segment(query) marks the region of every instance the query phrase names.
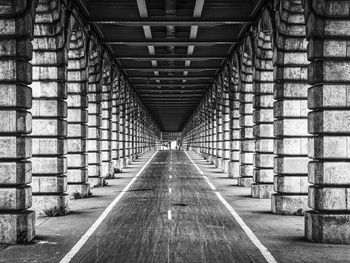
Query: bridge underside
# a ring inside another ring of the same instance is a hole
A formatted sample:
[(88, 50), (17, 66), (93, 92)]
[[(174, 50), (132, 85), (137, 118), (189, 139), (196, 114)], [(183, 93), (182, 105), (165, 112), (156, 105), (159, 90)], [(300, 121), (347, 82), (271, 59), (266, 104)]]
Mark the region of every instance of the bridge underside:
[[(86, 211), (77, 204), (95, 205), (94, 193), (102, 194), (108, 183), (119, 189), (129, 179), (123, 175), (136, 176), (133, 182), (148, 193), (126, 193), (122, 202), (131, 209), (121, 216), (117, 206), (114, 212), (124, 220), (141, 208), (133, 208), (135, 200), (150, 198), (148, 194), (158, 194), (139, 216), (149, 223), (147, 240), (158, 234), (161, 246), (166, 236), (170, 238), (173, 252), (166, 258), (176, 261), (175, 251), (182, 252), (186, 232), (172, 232), (173, 221), (154, 226), (152, 220), (162, 220), (153, 213), (165, 213), (170, 198), (158, 192), (170, 185), (167, 178), (170, 167), (181, 176), (174, 185), (189, 192), (187, 198), (194, 199), (193, 194), (204, 195), (194, 202), (199, 206), (188, 214), (189, 231), (202, 236), (198, 243), (202, 250), (194, 250), (192, 257), (207, 261), (233, 259), (258, 261), (259, 246), (247, 242), (247, 254), (239, 256), (232, 250), (237, 241), (231, 229), (208, 229), (208, 225), (231, 226), (240, 222), (234, 216), (226, 223), (228, 210), (214, 198), (224, 188), (235, 196), (226, 196), (229, 205), (250, 209), (260, 203), (273, 219), (281, 218), (287, 228), (288, 222), (298, 222), (304, 233), (297, 229), (288, 236), (304, 236), (311, 247), (324, 248), (308, 242), (350, 244), (350, 207), (348, 203), (350, 184), (350, 101), (349, 97), (350, 71), (349, 49), (350, 23), (350, 0), (119, 0), (0, 0), (0, 243), (5, 244), (0, 252), (0, 261), (12, 250), (22, 246), (6, 246), (37, 240), (35, 232), (42, 229), (34, 222), (44, 222), (49, 216), (51, 222), (77, 215), (77, 210)], [(190, 168), (184, 150), (188, 151), (199, 163), (219, 172), (222, 180), (212, 176), (220, 190), (197, 189), (206, 182), (198, 179), (194, 167)], [(149, 166), (159, 175), (137, 172), (139, 159), (146, 160), (156, 150), (160, 150), (156, 158), (165, 159)], [(244, 218), (253, 232), (259, 229), (253, 212)], [(191, 224), (201, 220), (210, 220), (204, 230)], [(205, 249), (203, 241), (214, 235), (215, 242)], [(83, 250), (100, 246), (94, 237)], [(220, 238), (226, 239), (227, 255), (218, 242)], [(270, 238), (262, 241), (274, 253), (275, 247), (269, 247), (269, 242), (279, 242)], [(138, 251), (141, 258), (144, 248), (130, 246), (131, 251)], [(120, 221), (116, 220), (105, 228), (119, 227)], [(125, 261), (143, 261), (126, 254)], [(172, 167), (169, 154), (179, 158)], [(119, 235), (138, 230), (130, 227)], [(70, 244), (55, 259), (62, 258)], [(157, 252), (157, 261), (167, 260)], [(214, 206), (213, 210), (206, 210), (205, 203)], [(108, 248), (124, 251), (126, 246)], [(245, 232), (237, 235), (246, 238), (250, 235)], [(193, 261), (183, 256), (178, 260)], [(98, 207), (107, 207), (102, 201)], [(96, 260), (105, 261), (105, 255)]]

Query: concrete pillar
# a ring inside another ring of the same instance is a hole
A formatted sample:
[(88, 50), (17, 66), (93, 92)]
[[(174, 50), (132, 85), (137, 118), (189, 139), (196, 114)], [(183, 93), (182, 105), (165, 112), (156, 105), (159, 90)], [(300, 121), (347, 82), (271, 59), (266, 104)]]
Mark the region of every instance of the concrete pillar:
[(1, 1), (0, 6), (0, 80), (0, 143), (1, 147), (0, 158), (0, 243), (5, 244), (26, 243), (32, 240), (35, 235), (35, 212), (28, 210), (32, 204), (32, 188), (28, 185), (32, 179), (32, 165), (30, 159), (32, 150), (30, 134), (32, 129), (32, 116), (28, 111), (32, 106), (32, 95), (31, 90), (28, 86), (32, 81), (32, 68), (30, 62), (32, 55), (32, 45), (30, 41), (33, 37), (32, 26), (34, 19), (34, 3), (30, 2), (16, 3), (12, 1)]
[(228, 167), (230, 159), (230, 146), (231, 148), (230, 134), (231, 130), (230, 129), (230, 111), (229, 82), (229, 77), (228, 70), (226, 67), (225, 72), (223, 76), (223, 103), (222, 108), (223, 106), (222, 112), (223, 118), (222, 116), (223, 122), (223, 131), (222, 150), (223, 148), (222, 158), (223, 158), (221, 167), (224, 173), (228, 173)]
[(311, 111), (308, 116), (308, 129), (312, 136), (309, 141), (309, 155), (312, 159), (308, 168), (308, 179), (311, 184), (308, 191), (308, 204), (313, 210), (305, 213), (305, 235), (307, 239), (317, 242), (334, 243), (350, 243), (350, 210), (349, 199), (350, 179), (349, 175), (350, 165), (349, 143), (350, 139), (350, 102), (349, 98), (350, 90), (350, 79), (349, 70), (350, 66), (349, 53), (350, 1), (331, 1), (315, 0), (306, 2), (307, 32), (309, 41), (308, 50), (308, 57), (310, 61), (308, 80), (312, 86), (308, 92), (308, 105)]
[(210, 152), (210, 133), (209, 135), (210, 127), (210, 108), (209, 103), (208, 92), (205, 97), (204, 109), (205, 113), (204, 112), (205, 120), (205, 145), (204, 158), (207, 159), (208, 159)]
[(104, 57), (103, 75), (102, 80), (102, 97), (101, 101), (102, 111), (101, 136), (101, 158), (102, 164), (101, 168), (102, 172), (102, 176), (108, 178), (112, 178), (114, 173), (112, 158), (112, 146), (111, 142), (112, 132), (112, 90), (113, 72), (111, 68), (110, 62)]
[(102, 58), (100, 57), (99, 50), (91, 43), (90, 51), (89, 72), (89, 81), (88, 85), (89, 91), (88, 97), (89, 101), (88, 110), (89, 117), (88, 118), (88, 137), (87, 141), (88, 149), (88, 170), (89, 182), (91, 187), (98, 187), (103, 186), (102, 170), (101, 163), (101, 139), (102, 109), (101, 101), (102, 97), (101, 77), (102, 75)]
[(124, 125), (125, 129), (124, 131), (125, 149), (124, 164), (125, 168), (129, 163), (130, 153), (130, 92), (127, 85), (125, 85), (125, 120)]
[(122, 171), (124, 167), (124, 160), (126, 156), (126, 152), (125, 131), (125, 84), (123, 78), (120, 82), (119, 95), (118, 106), (119, 104), (119, 131), (118, 135), (119, 149), (119, 167), (120, 171)]
[(111, 126), (112, 124), (111, 133), (111, 146), (112, 154), (113, 172), (116, 173), (120, 172), (119, 165), (118, 167), (119, 155), (119, 143), (118, 139), (119, 127), (119, 108), (118, 101), (119, 77), (117, 73), (114, 73), (114, 78), (112, 86), (112, 103), (111, 101), (112, 109), (112, 113)]
[(253, 77), (252, 44), (250, 36), (247, 36), (241, 50), (241, 74), (240, 97), (239, 99), (240, 103), (239, 109), (240, 117), (239, 119), (240, 123), (241, 142), (240, 151), (240, 176), (238, 179), (238, 185), (244, 187), (250, 187), (252, 183), (253, 177), (253, 157), (255, 149), (254, 145), (253, 128)]
[(68, 109), (67, 126), (67, 180), (68, 184), (66, 192), (75, 198), (84, 198), (89, 196), (90, 190), (90, 185), (88, 184), (87, 155), (87, 140), (88, 128), (87, 124), (88, 120), (88, 96), (87, 98), (88, 86), (87, 57), (85, 37), (81, 30), (72, 29), (69, 42), (67, 77), (67, 91), (68, 95), (67, 102)]
[(210, 153), (208, 161), (212, 164), (216, 163), (215, 162), (216, 150), (217, 130), (216, 129), (217, 122), (216, 121), (217, 117), (216, 112), (216, 95), (214, 86), (212, 86), (210, 90), (210, 102), (211, 106), (210, 111), (210, 130), (209, 130), (211, 146), (210, 149)]
[(215, 87), (216, 105), (216, 141), (215, 146), (216, 150), (215, 163), (216, 168), (218, 168), (222, 169), (221, 165), (222, 163), (222, 156), (223, 150), (222, 146), (223, 138), (223, 120), (222, 116), (223, 102), (223, 85), (221, 76), (219, 76), (218, 80), (214, 86)]
[(308, 186), (307, 175), (307, 166), (308, 162), (307, 153), (307, 141), (308, 137), (307, 124), (307, 66), (308, 64), (306, 51), (307, 43), (305, 36), (305, 32), (304, 11), (301, 4), (301, 0), (284, 0), (277, 3), (275, 7), (275, 13), (277, 24), (276, 41), (276, 46), (274, 50), (274, 79), (275, 83), (274, 92), (275, 103), (274, 104), (274, 136), (275, 134), (274, 149), (275, 156), (274, 165), (274, 190), (278, 193), (272, 195), (272, 212), (276, 214), (302, 214), (307, 208), (307, 190)]
[[(254, 121), (253, 133), (255, 140), (255, 146), (253, 178), (254, 182), (251, 187), (251, 194), (253, 198), (270, 198), (273, 191), (273, 179), (274, 175), (273, 170), (274, 161), (273, 146), (274, 139), (273, 128), (273, 123), (274, 119), (273, 114), (273, 67), (272, 58), (273, 54), (270, 34), (267, 27), (263, 23), (264, 20), (261, 20), (258, 26), (258, 32), (256, 38), (256, 51), (254, 73), (254, 82), (253, 87), (254, 91), (253, 106), (253, 123)], [(269, 13), (265, 10), (263, 19), (272, 22), (269, 20)]]
[(68, 50), (67, 50), (64, 24), (66, 20), (64, 7), (59, 3), (53, 0), (51, 5), (46, 1), (40, 0), (37, 5), (35, 18), (33, 46), (33, 81), (32, 86), (33, 106), (31, 111), (33, 116), (32, 131), (31, 135), (32, 139), (32, 169), (33, 207), (37, 212), (38, 215), (45, 215), (50, 216), (63, 215), (69, 212), (69, 198), (66, 193), (67, 189), (67, 104), (67, 85), (66, 87), (67, 75), (66, 67)]
[(231, 74), (230, 72), (231, 98), (230, 102), (231, 104), (230, 110), (231, 128), (231, 136), (230, 134), (231, 142), (231, 148), (229, 168), (229, 177), (232, 178), (232, 182), (234, 185), (238, 185), (238, 180), (240, 172), (240, 147), (241, 141), (240, 122), (239, 120), (240, 116), (239, 112), (240, 102), (239, 100), (240, 96), (240, 80), (238, 58), (237, 53), (234, 53), (232, 61), (230, 64), (230, 68)]

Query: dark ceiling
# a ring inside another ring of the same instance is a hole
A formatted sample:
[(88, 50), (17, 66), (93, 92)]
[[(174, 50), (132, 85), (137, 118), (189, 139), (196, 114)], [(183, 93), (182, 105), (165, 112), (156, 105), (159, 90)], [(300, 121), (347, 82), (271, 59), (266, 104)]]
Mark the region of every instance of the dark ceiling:
[(112, 53), (142, 101), (163, 131), (180, 131), (192, 113), (230, 54), (238, 44), (250, 24), (265, 0), (76, 0), (81, 9), (94, 29)]

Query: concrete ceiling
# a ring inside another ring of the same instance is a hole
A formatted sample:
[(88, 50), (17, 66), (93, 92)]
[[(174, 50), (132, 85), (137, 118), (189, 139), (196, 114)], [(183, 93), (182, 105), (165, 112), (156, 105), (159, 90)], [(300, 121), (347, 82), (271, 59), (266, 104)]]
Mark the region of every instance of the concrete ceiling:
[(257, 14), (265, 0), (76, 0), (87, 19), (118, 62), (121, 69), (127, 77), (148, 110), (163, 131), (181, 131), (184, 125), (214, 79), (217, 74), (221, 70), (230, 54), (238, 45), (249, 25)]

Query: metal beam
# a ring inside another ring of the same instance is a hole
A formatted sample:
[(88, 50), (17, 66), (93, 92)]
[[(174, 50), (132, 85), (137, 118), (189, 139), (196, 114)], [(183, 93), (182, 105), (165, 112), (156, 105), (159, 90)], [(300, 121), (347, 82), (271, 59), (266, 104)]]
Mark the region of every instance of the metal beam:
[(139, 56), (117, 57), (116, 58), (120, 60), (126, 60), (145, 61), (155, 60), (162, 61), (184, 61), (188, 60), (195, 61), (200, 61), (217, 60), (221, 60), (226, 58), (223, 56), (210, 56), (206, 57), (198, 56), (163, 56), (157, 55), (159, 56), (145, 56), (147, 57)]
[(162, 87), (177, 87), (181, 88), (182, 86), (185, 87), (201, 87), (210, 85), (210, 83), (198, 83), (194, 84), (180, 83), (170, 83), (164, 84), (158, 83), (160, 84), (133, 84), (133, 85), (135, 88), (140, 87), (157, 88), (159, 89), (157, 90), (162, 90), (157, 87), (161, 86)]
[(140, 26), (204, 26), (208, 27), (224, 25), (235, 25), (248, 24), (253, 23), (253, 19), (219, 19), (221, 18), (213, 19), (207, 19), (191, 17), (178, 17), (170, 18), (172, 17), (147, 18), (145, 17), (140, 19), (120, 19), (122, 18), (114, 19), (102, 19), (94, 18), (89, 20), (89, 23), (109, 25), (124, 26), (131, 26), (135, 27)]
[(157, 77), (137, 76), (129, 76), (128, 79), (131, 80), (138, 80), (151, 81), (155, 80), (166, 81), (172, 80), (172, 81), (191, 80), (205, 80), (214, 78), (214, 74), (213, 76), (201, 76), (197, 77), (179, 76), (161, 76)]
[(159, 67), (155, 68), (141, 68), (143, 67), (135, 68), (133, 67), (131, 68), (126, 67), (121, 69), (131, 71), (152, 71), (152, 72), (156, 70), (156, 71), (171, 72), (178, 71), (176, 72), (189, 71), (195, 72), (208, 71), (215, 71), (220, 69), (207, 67), (199, 68), (190, 68), (192, 67), (184, 68), (172, 68), (168, 67), (160, 68)]
[(227, 45), (238, 44), (239, 40), (200, 40), (178, 39), (150, 39), (145, 41), (141, 40), (104, 40), (102, 43), (104, 44), (115, 45), (140, 46), (190, 46), (188, 45), (195, 46), (208, 46), (223, 45)]

